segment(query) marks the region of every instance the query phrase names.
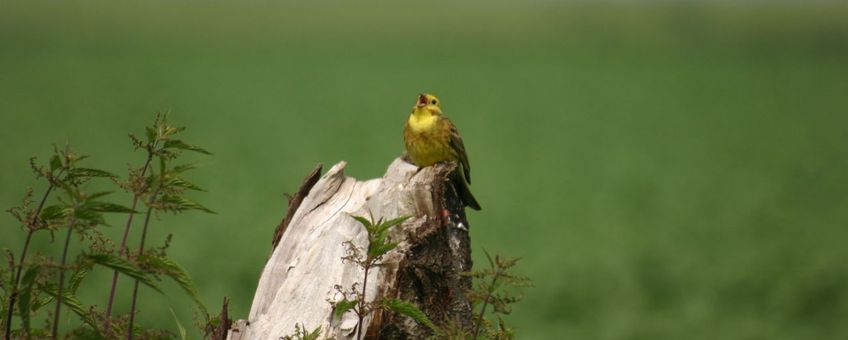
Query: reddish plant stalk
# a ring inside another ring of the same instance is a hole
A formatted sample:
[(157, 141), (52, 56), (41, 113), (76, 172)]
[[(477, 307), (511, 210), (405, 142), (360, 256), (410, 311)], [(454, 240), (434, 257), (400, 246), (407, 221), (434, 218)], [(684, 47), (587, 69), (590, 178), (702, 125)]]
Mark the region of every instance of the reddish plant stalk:
[(5, 329), (5, 340), (11, 340), (11, 336), (12, 320), (14, 308), (18, 294), (18, 287), (20, 282), (23, 266), (28, 253), (28, 249), (33, 235), (35, 231), (34, 227), (38, 220), (41, 212), (48, 197), (55, 186), (52, 179), (32, 218), (27, 227), (28, 231), (26, 239), (24, 244), (16, 271), (14, 284), (12, 288), (8, 306)]
[[(136, 210), (139, 195), (134, 192), (131, 208), (132, 212), (129, 213), (119, 250), (119, 255), (126, 253), (127, 247), (126, 245), (130, 228), (132, 224), (135, 208)], [(105, 315), (106, 316), (104, 326), (104, 330), (108, 329), (110, 324), (114, 299), (116, 292), (118, 278), (120, 273), (116, 270), (113, 274), (111, 287)], [(140, 176), (142, 177), (146, 174), (153, 157), (153, 152), (148, 152), (148, 157), (143, 166)]]

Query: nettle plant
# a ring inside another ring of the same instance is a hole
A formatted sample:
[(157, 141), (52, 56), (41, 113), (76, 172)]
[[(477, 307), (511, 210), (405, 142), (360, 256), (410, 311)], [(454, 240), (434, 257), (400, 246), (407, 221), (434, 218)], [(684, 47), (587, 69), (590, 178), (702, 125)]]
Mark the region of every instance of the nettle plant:
[[(146, 128), (144, 137), (129, 135), (136, 149), (145, 151), (145, 160), (140, 167), (130, 167), (126, 180), (104, 170), (79, 166), (87, 157), (76, 154), (70, 147), (56, 148), (47, 165), (39, 165), (33, 157), (30, 163), (36, 177), (47, 181), (47, 188), (35, 204), (33, 190), (27, 189), (21, 205), (8, 210), (22, 226), (27, 235), (17, 259), (9, 249), (5, 250), (8, 266), (0, 267), (0, 328), (5, 339), (61, 337), (59, 319), (66, 308), (79, 317), (82, 325), (64, 332), (65, 338), (107, 339), (136, 337), (150, 339), (174, 337), (168, 331), (154, 329), (145, 329), (134, 324), (139, 286), (143, 285), (161, 293), (158, 283), (164, 277), (172, 279), (194, 300), (205, 330), (211, 318), (199, 298), (190, 277), (185, 270), (166, 255), (171, 239), (170, 234), (161, 246), (145, 248), (147, 233), (153, 216), (166, 212), (175, 214), (191, 210), (213, 212), (185, 197), (186, 192), (201, 189), (184, 178), (186, 172), (197, 167), (194, 163), (176, 164), (184, 151), (210, 154), (203, 149), (186, 143), (175, 137), (185, 129), (168, 124), (167, 115), (159, 114), (152, 125)], [(77, 296), (78, 290), (84, 289), (87, 275), (96, 265), (114, 270), (106, 310), (101, 310), (83, 303)], [(122, 275), (134, 281), (133, 291), (121, 295), (133, 302), (127, 314), (113, 315), (113, 305), (116, 297), (118, 277)], [(126, 216), (123, 238), (118, 246), (99, 230), (108, 224), (104, 214), (122, 214)], [(95, 181), (102, 182), (94, 184), (116, 186), (133, 195), (129, 206), (107, 201), (109, 191), (89, 192)], [(36, 233), (50, 233), (53, 246), (31, 254), (30, 247)], [(136, 215), (143, 216), (138, 244), (134, 250), (129, 249), (128, 238)], [(33, 319), (45, 317), (42, 328), (34, 326)], [(65, 233), (57, 245), (53, 237), (55, 233)], [(79, 250), (73, 257), (69, 252), (71, 248)], [(16, 317), (20, 321), (16, 329), (13, 321)]]
[[(515, 331), (505, 323), (501, 316), (511, 314), (511, 305), (520, 301), (522, 297), (520, 289), (532, 286), (532, 282), (525, 277), (511, 272), (520, 259), (508, 258), (497, 255), (493, 258), (484, 250), (490, 267), (481, 270), (461, 273), (473, 279), (472, 288), (465, 293), (473, 308), (472, 324), (470, 328), (464, 328), (450, 321), (437, 325), (422, 311), (410, 302), (394, 298), (381, 298), (368, 302), (366, 294), (369, 272), (380, 265), (384, 255), (396, 248), (398, 244), (390, 241), (388, 237), (390, 229), (405, 222), (409, 217), (401, 217), (385, 221), (381, 220), (377, 221), (360, 216), (351, 216), (365, 228), (368, 238), (368, 244), (364, 249), (357, 247), (351, 240), (344, 243), (347, 254), (342, 259), (356, 264), (363, 269), (362, 285), (355, 283), (347, 288), (337, 284), (334, 288), (335, 292), (342, 297), (338, 301), (328, 300), (334, 308), (334, 317), (338, 318), (348, 311), (354, 312), (358, 318), (356, 338), (361, 340), (364, 334), (361, 326), (365, 317), (379, 309), (388, 310), (409, 317), (432, 331), (432, 338), (464, 340), (469, 339), (514, 339)], [(298, 326), (295, 336), (289, 339), (316, 339), (320, 333), (320, 328), (308, 333), (303, 327)]]

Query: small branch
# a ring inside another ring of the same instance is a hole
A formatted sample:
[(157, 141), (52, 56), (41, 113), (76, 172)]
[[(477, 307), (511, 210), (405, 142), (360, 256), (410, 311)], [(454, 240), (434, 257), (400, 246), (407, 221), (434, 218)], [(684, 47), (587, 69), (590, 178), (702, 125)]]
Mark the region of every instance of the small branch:
[(74, 225), (76, 222), (75, 217), (71, 217), (62, 253), (61, 264), (59, 268), (59, 280), (57, 294), (57, 300), (55, 310), (53, 317), (52, 334), (52, 339), (58, 339), (58, 331), (61, 306), (63, 298), (64, 281), (65, 267), (69, 245)]

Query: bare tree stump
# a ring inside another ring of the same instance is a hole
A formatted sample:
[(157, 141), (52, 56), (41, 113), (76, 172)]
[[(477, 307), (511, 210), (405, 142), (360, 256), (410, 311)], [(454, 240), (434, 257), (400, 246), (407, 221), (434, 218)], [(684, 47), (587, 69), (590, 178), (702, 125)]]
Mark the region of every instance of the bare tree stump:
[[(344, 241), (351, 241), (360, 248), (367, 247), (367, 235), (364, 229), (351, 215), (388, 219), (404, 216), (413, 217), (393, 229), (389, 237), (400, 245), (384, 257), (382, 265), (369, 273), (366, 300), (373, 301), (378, 298), (398, 298), (415, 304), (437, 324), (452, 323), (467, 329), (471, 322), (471, 307), (464, 294), (471, 284), (470, 278), (459, 274), (471, 270), (470, 240), (463, 208), (448, 180), (456, 164), (448, 163), (420, 169), (398, 158), (389, 167), (383, 178), (360, 181), (344, 175), (345, 162), (337, 163), (311, 187), (299, 206), (294, 208), (281, 226), (281, 237), (263, 271), (256, 290), (248, 320), (238, 320), (230, 330), (228, 339), (276, 339), (294, 333), (295, 323), (309, 330), (321, 327), (321, 338), (350, 339), (355, 338), (358, 319), (350, 310), (340, 318), (333, 317), (330, 301), (338, 299), (333, 288), (337, 284), (347, 288), (356, 283), (362, 284), (363, 270), (355, 264), (340, 260), (346, 255)], [(364, 319), (362, 326), (366, 339), (419, 339), (431, 335), (430, 329), (406, 317), (387, 311), (376, 311)]]

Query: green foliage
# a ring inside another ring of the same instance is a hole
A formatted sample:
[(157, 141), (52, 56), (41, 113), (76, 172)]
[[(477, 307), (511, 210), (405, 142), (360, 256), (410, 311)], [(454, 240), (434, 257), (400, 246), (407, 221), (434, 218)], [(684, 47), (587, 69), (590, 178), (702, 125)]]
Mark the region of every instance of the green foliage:
[(289, 335), (283, 336), (279, 339), (284, 340), (318, 340), (320, 336), (321, 332), (321, 328), (320, 326), (310, 332), (303, 326), (299, 324), (295, 324), (295, 330), (293, 334)]
[(169, 310), (177, 326), (181, 340), (186, 340), (187, 338), (187, 332), (185, 328), (180, 321), (176, 314), (171, 307)]
[[(367, 219), (361, 216), (350, 216), (365, 227), (368, 237), (368, 245), (365, 258), (346, 257), (345, 259), (352, 260), (355, 262), (362, 262), (363, 268), (370, 268), (383, 258), (381, 257), (397, 247), (397, 243), (388, 242), (388, 232), (393, 227), (401, 224), (410, 217), (401, 217), (386, 221), (376, 221)], [(348, 243), (348, 248), (353, 247), (353, 243)], [(350, 253), (358, 253), (357, 249)]]
[[(490, 267), (464, 274), (471, 277), (476, 281), (473, 289), (468, 291), (466, 295), (473, 306), (480, 306), (479, 312), (475, 312), (473, 330), (470, 334), (472, 338), (477, 339), (482, 329), (485, 339), (513, 339), (514, 331), (506, 325), (501, 316), (511, 314), (511, 305), (521, 300), (521, 294), (512, 291), (532, 286), (530, 279), (510, 272), (520, 260), (516, 258), (508, 258), (497, 255), (493, 258), (484, 250), (485, 255)], [(487, 317), (487, 308), (490, 304), (493, 308), (492, 315), (497, 319), (498, 323), (494, 326)]]
[[(204, 315), (208, 315), (187, 272), (165, 254), (170, 238), (164, 247), (149, 250), (145, 255), (144, 248), (137, 254), (128, 254), (123, 243), (119, 252), (115, 252), (114, 243), (100, 232), (99, 228), (107, 225), (105, 213), (127, 214), (129, 219), (139, 212), (134, 204), (130, 207), (105, 200), (111, 191), (87, 192), (88, 183), (96, 179), (118, 184), (137, 198), (142, 199), (149, 208), (144, 226), (146, 232), (150, 212), (158, 210), (177, 213), (188, 210), (213, 211), (183, 196), (185, 190), (202, 191), (202, 189), (181, 177), (187, 171), (196, 167), (192, 164), (184, 164), (170, 169), (167, 164), (180, 156), (182, 150), (209, 154), (206, 150), (174, 138), (175, 133), (185, 130), (167, 125), (164, 116), (157, 116), (154, 126), (146, 129), (147, 143), (132, 136), (134, 146), (148, 151), (148, 160), (143, 168), (131, 169), (127, 181), (121, 181), (111, 172), (89, 167), (81, 167), (77, 164), (88, 157), (78, 155), (68, 147), (55, 148), (47, 166), (40, 165), (34, 158), (30, 159), (30, 167), (38, 178), (44, 178), (49, 186), (35, 207), (32, 191), (28, 189), (20, 206), (8, 210), (24, 228), (28, 235), (18, 262), (7, 252), (11, 272), (0, 271), (2, 293), (0, 297), (4, 337), (60, 337), (58, 319), (63, 306), (77, 315), (82, 322), (82, 326), (65, 331), (65, 336), (73, 338), (109, 339), (131, 335), (145, 339), (170, 338), (170, 333), (154, 329), (139, 328), (133, 325), (133, 315), (116, 317), (85, 305), (76, 295), (80, 288), (86, 286), (85, 279), (93, 266), (101, 266), (111, 269), (161, 293), (156, 281), (163, 275), (172, 279), (194, 300), (198, 308)], [(51, 257), (42, 255), (40, 251), (31, 256), (27, 251), (32, 234), (43, 230), (53, 232), (65, 228), (66, 232), (64, 247), (56, 251), (61, 253), (61, 262), (57, 263)], [(46, 328), (34, 328), (32, 320), (42, 308), (55, 301), (55, 310), (45, 324)], [(77, 234), (84, 245), (76, 263), (67, 263), (71, 234)], [(148, 170), (147, 163), (157, 158), (160, 166), (158, 171)], [(21, 329), (12, 329), (12, 318), (17, 315), (21, 320)], [(101, 320), (106, 320), (105, 325), (98, 325)]]
[(146, 255), (141, 257), (140, 261), (156, 274), (160, 275), (164, 275), (174, 280), (194, 301), (198, 309), (200, 309), (203, 315), (208, 315), (208, 311), (200, 299), (190, 276), (182, 267), (168, 257), (156, 254)]
[(403, 300), (391, 298), (380, 299), (380, 304), (381, 304), (388, 309), (396, 313), (407, 316), (419, 323), (428, 327), (437, 335), (442, 333), (441, 329), (434, 324), (418, 307), (413, 304)]
[(84, 254), (83, 257), (98, 265), (104, 266), (117, 271), (122, 274), (130, 277), (144, 284), (158, 292), (162, 293), (162, 290), (158, 286), (153, 278), (148, 271), (118, 255), (112, 254)]
[(18, 305), (19, 310), (19, 314), (21, 317), (23, 331), (28, 334), (30, 329), (30, 316), (32, 311), (31, 304), (33, 296), (33, 290), (36, 284), (36, 278), (42, 268), (39, 266), (33, 266), (28, 268), (22, 279), (20, 287), (20, 293)]
[[(62, 295), (61, 303), (66, 306), (77, 315), (88, 325), (93, 328), (96, 328), (95, 321), (89, 313), (89, 311), (76, 296), (74, 291), (68, 290), (63, 290)], [(48, 283), (39, 286), (40, 290), (50, 296), (55, 300), (58, 296), (58, 290), (55, 285)]]
[(348, 311), (355, 308), (359, 304), (359, 300), (355, 299), (349, 300), (345, 298), (338, 302), (333, 305), (334, 309), (333, 315), (338, 318)]

